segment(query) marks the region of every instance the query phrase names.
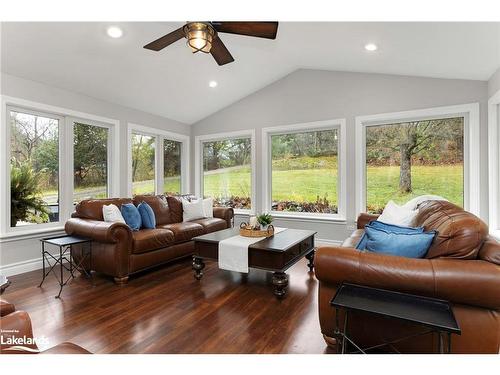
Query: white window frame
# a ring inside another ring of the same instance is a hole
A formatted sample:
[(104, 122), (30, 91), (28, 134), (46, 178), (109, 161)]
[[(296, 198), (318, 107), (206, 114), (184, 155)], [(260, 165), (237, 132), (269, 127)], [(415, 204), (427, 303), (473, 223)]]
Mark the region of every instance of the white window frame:
[(132, 196), (132, 146), (132, 133), (154, 137), (155, 141), (154, 145), (155, 149), (155, 194), (163, 194), (164, 176), (163, 141), (165, 139), (175, 141), (181, 143), (181, 194), (186, 194), (190, 193), (189, 164), (190, 150), (189, 152), (190, 137), (186, 135), (163, 130), (157, 128), (140, 125), (133, 123), (128, 123), (127, 130), (127, 196)]
[[(1, 98), (1, 114), (0, 144), (2, 151), (0, 155), (0, 176), (5, 183), (0, 184), (0, 198), (5, 204), (5, 213), (0, 216), (0, 238), (25, 237), (34, 234), (63, 229), (65, 221), (69, 219), (74, 209), (73, 202), (73, 187), (74, 183), (73, 170), (73, 119), (92, 125), (107, 126), (110, 130), (108, 137), (108, 190), (110, 195), (119, 195), (119, 121), (117, 120), (60, 107), (4, 95)], [(10, 174), (10, 110), (49, 117), (59, 119), (59, 222), (36, 224), (11, 228), (10, 221)]]
[(479, 150), (480, 144), (479, 132), (480, 130), (479, 103), (448, 106), (406, 111), (355, 117), (356, 130), (356, 215), (366, 211), (366, 127), (421, 120), (457, 117), (464, 117), (464, 208), (476, 215), (480, 216), (480, 154)]
[[(347, 152), (346, 147), (347, 142), (346, 131), (346, 118), (336, 119), (271, 127), (262, 128), (263, 162), (263, 192), (264, 196), (263, 207), (266, 212), (270, 212), (273, 217), (282, 218), (311, 219), (316, 220), (322, 220), (346, 222), (347, 188), (346, 163)], [(338, 154), (337, 191), (338, 195), (337, 200), (338, 214), (307, 213), (288, 212), (282, 211), (272, 211), (272, 169), (271, 136), (277, 135), (329, 130), (338, 130)]]
[(203, 148), (202, 144), (208, 142), (220, 141), (245, 138), (250, 138), (251, 142), (251, 209), (234, 209), (235, 214), (240, 215), (251, 215), (255, 214), (256, 206), (256, 156), (255, 128), (250, 130), (238, 131), (204, 135), (198, 136), (195, 137), (195, 196), (202, 197), (204, 193), (203, 190)]
[(489, 181), (489, 228), (492, 235), (498, 239), (500, 239), (500, 157), (500, 89), (488, 101), (488, 133)]

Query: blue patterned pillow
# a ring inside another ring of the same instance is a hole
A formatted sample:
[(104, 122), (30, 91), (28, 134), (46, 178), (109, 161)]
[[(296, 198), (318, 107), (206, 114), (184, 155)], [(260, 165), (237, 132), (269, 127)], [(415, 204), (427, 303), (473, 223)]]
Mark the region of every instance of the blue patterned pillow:
[(148, 229), (155, 229), (156, 227), (156, 221), (154, 212), (150, 205), (145, 202), (141, 202), (137, 207), (138, 210), (140, 214), (142, 222), (142, 227)]
[(134, 204), (130, 203), (126, 203), (128, 204), (122, 204), (121, 207), (121, 212), (124, 219), (126, 223), (133, 231), (137, 231), (140, 229), (142, 222), (141, 216), (137, 208)]

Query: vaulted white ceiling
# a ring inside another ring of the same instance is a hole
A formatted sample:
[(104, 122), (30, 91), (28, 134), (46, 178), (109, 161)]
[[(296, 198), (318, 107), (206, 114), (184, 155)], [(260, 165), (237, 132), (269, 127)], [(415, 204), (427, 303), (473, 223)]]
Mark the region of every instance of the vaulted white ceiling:
[[(181, 26), (184, 23), (148, 23), (140, 22), (118, 23), (125, 33), (121, 39), (111, 39), (105, 33), (108, 24), (94, 22), (48, 23), (2, 23), (2, 71), (7, 73), (191, 124), (205, 117), (299, 68), (380, 73), (445, 78), (487, 80), (500, 65), (500, 23), (348, 23), (280, 22), (276, 41), (225, 34), (220, 36), (235, 59), (234, 63), (219, 67), (210, 55), (200, 53), (193, 55), (182, 39), (158, 53), (143, 49), (143, 45)], [(373, 53), (365, 52), (364, 45), (369, 42), (377, 43), (379, 50)], [(219, 86), (214, 89), (207, 87), (210, 80), (216, 80)]]

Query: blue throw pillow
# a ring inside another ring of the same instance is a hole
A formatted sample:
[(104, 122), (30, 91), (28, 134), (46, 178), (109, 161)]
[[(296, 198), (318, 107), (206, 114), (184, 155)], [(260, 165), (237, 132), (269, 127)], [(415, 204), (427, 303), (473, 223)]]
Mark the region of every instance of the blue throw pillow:
[(366, 250), (374, 252), (387, 254), (411, 258), (423, 258), (426, 254), (433, 240), (436, 233), (435, 231), (424, 232), (392, 233), (386, 230), (377, 228), (371, 228), (370, 226), (366, 226), (365, 231), (367, 239), (366, 244)]
[(384, 230), (391, 233), (401, 234), (414, 233), (424, 233), (424, 227), (418, 227), (414, 228), (410, 227), (406, 227), (390, 224), (375, 220), (368, 223), (365, 227), (365, 232), (356, 246), (356, 249), (361, 250), (365, 250), (368, 239), (366, 232), (366, 226), (371, 228)]
[(141, 202), (137, 207), (138, 210), (140, 214), (142, 222), (142, 227), (144, 228), (151, 229), (155, 229), (156, 227), (156, 221), (154, 212), (150, 205), (145, 202)]
[(130, 203), (126, 204), (122, 204), (121, 207), (121, 212), (124, 219), (126, 223), (133, 231), (137, 231), (140, 229), (142, 222), (141, 216), (137, 208), (134, 204)]

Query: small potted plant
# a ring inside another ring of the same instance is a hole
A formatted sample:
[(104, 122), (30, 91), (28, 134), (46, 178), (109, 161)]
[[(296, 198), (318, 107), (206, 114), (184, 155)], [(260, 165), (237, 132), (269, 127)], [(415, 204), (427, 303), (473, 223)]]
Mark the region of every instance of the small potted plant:
[(257, 216), (257, 221), (260, 225), (262, 230), (267, 230), (269, 226), (272, 222), (273, 220), (272, 216), (268, 213), (264, 213)]

